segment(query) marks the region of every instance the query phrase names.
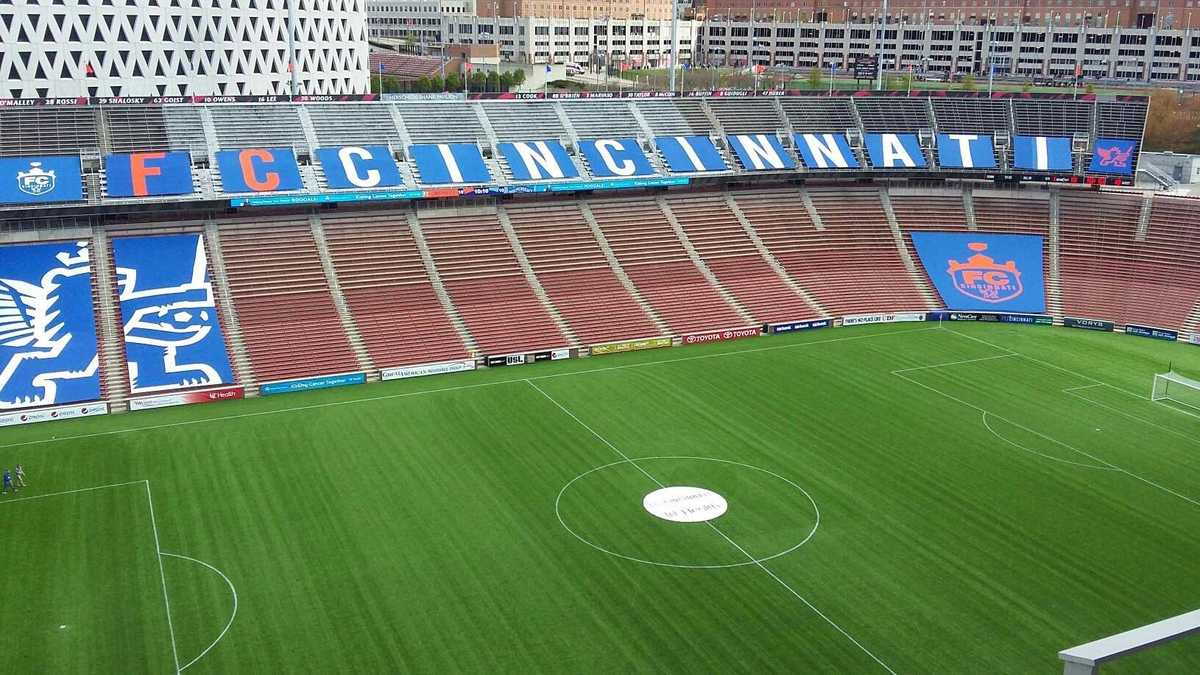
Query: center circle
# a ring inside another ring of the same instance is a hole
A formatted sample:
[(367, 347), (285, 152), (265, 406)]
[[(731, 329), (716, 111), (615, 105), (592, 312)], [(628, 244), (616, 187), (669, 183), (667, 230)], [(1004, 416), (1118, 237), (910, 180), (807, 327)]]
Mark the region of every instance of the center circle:
[(643, 498), (643, 508), (656, 517), (673, 522), (687, 523), (704, 522), (718, 518), (728, 510), (728, 502), (720, 495), (704, 488), (681, 486), (668, 486), (652, 491)]
[[(649, 565), (690, 569), (720, 569), (759, 564), (789, 554), (804, 545), (815, 535), (820, 523), (820, 511), (814, 499), (803, 487), (778, 473), (737, 461), (695, 456), (657, 456), (617, 461), (588, 470), (566, 483), (556, 497), (555, 512), (561, 526), (574, 538), (592, 548), (618, 558)], [(730, 512), (727, 499), (737, 504)]]

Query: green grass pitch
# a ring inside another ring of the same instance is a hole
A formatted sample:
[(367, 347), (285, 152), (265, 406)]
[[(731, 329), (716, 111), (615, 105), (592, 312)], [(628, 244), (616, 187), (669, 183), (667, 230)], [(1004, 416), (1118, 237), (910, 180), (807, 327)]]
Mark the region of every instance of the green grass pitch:
[[(308, 672), (1058, 672), (1057, 650), (1200, 607), (1200, 413), (1148, 401), (1152, 377), (1173, 362), (1180, 372), (1200, 375), (1200, 348), (1058, 328), (975, 324), (900, 324), (824, 330), (791, 335), (32, 426), (0, 430), (0, 465), (25, 464), (31, 487), (0, 498), (0, 652), (5, 672), (217, 673)], [(641, 508), (656, 483), (705, 487), (727, 498), (729, 511), (709, 524), (661, 521)], [(1200, 672), (1200, 642), (1186, 639), (1115, 662), (1105, 672)]]

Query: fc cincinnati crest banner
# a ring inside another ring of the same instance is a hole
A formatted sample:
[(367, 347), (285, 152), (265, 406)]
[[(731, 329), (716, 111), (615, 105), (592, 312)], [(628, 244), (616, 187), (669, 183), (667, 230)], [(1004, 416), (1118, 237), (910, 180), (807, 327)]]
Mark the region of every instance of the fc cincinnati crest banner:
[(79, 156), (30, 156), (20, 157), (0, 158), (0, 204), (39, 204), (80, 201), (83, 197), (81, 161)]
[(1039, 235), (1023, 235), (976, 232), (911, 232), (912, 240), (920, 259), (946, 307), (953, 310), (998, 311), (1021, 313), (1043, 313), (1045, 309), (1045, 294), (1043, 270), (1043, 237)]

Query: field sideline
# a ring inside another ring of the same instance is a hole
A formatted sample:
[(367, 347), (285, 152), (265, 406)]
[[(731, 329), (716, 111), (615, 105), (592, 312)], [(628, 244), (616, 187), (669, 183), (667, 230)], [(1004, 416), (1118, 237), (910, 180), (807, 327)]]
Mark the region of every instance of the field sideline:
[[(1199, 607), (1200, 416), (1148, 400), (1152, 375), (1172, 362), (1179, 371), (1200, 376), (1200, 348), (1137, 338), (1056, 328), (979, 324), (905, 324), (832, 329), (793, 335), (511, 368), (0, 430), (0, 465), (25, 464), (31, 487), (0, 498), (0, 519), (12, 545), (0, 548), (7, 616), (0, 647), (12, 672), (587, 671), (1057, 672), (1058, 649)], [(661, 485), (695, 485), (724, 495), (730, 511), (710, 523), (670, 523), (645, 513), (641, 497)], [(1113, 663), (1105, 672), (1200, 671), (1200, 643), (1184, 640)]]

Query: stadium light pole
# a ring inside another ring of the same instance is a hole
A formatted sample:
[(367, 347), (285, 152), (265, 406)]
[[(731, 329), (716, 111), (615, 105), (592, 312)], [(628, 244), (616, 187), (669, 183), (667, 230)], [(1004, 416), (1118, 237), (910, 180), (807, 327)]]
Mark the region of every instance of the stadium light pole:
[(876, 89), (882, 92), (883, 84), (883, 70), (885, 47), (885, 35), (887, 22), (888, 0), (883, 0), (882, 9), (880, 20), (879, 37), (877, 59), (877, 78)]
[(288, 19), (288, 52), (291, 94), (295, 97), (298, 88), (297, 73), (295, 53), (295, 27), (296, 17), (294, 4), (294, 0), (287, 0)]
[(675, 73), (678, 57), (678, 5), (677, 0), (672, 0), (671, 5), (672, 18), (671, 31), (671, 53), (668, 91), (674, 91), (676, 75)]

